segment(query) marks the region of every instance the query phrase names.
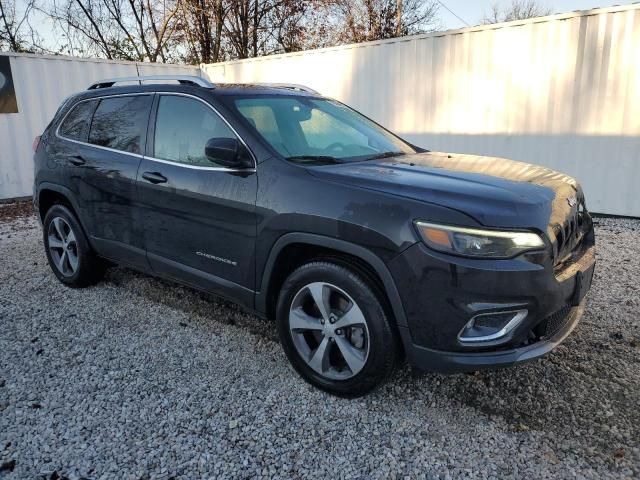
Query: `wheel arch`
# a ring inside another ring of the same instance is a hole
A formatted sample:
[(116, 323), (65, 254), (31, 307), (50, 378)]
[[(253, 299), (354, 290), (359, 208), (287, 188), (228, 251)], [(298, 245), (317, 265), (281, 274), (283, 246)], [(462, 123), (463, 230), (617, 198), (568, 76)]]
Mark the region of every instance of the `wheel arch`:
[(37, 206), (40, 219), (43, 222), (47, 212), (54, 204), (59, 203), (67, 204), (79, 220), (79, 207), (71, 190), (61, 185), (46, 182), (42, 182), (38, 187), (37, 194)]
[(47, 212), (53, 205), (60, 203), (69, 207), (76, 218), (91, 247), (95, 248), (80, 213), (81, 211), (75, 196), (71, 190), (61, 185), (48, 182), (43, 182), (38, 187), (36, 195), (38, 214), (41, 222), (43, 223)]
[(296, 268), (307, 261), (320, 258), (332, 259), (354, 269), (368, 280), (378, 283), (382, 294), (385, 295), (396, 325), (405, 327), (407, 323), (400, 296), (390, 272), (382, 260), (372, 252), (364, 247), (338, 239), (310, 233), (295, 232), (286, 234), (277, 240), (271, 250), (261, 276), (260, 290), (256, 295), (256, 310), (264, 314), (269, 318), (274, 318), (275, 308), (277, 301), (277, 293), (287, 275)]

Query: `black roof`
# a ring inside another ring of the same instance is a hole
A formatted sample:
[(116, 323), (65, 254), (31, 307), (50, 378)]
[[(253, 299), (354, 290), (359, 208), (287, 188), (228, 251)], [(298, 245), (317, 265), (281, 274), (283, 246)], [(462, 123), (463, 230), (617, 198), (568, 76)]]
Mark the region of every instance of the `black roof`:
[(264, 94), (275, 95), (315, 96), (319, 94), (308, 91), (305, 91), (289, 87), (269, 85), (233, 83), (220, 83), (215, 85), (214, 93), (222, 95)]

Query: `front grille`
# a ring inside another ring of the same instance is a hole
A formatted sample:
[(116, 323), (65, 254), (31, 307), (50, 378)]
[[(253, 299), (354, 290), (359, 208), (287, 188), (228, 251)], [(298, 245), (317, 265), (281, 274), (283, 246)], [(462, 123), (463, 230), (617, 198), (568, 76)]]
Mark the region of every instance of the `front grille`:
[(534, 332), (535, 336), (539, 338), (548, 338), (552, 337), (562, 329), (567, 323), (570, 317), (571, 307), (570, 305), (566, 305), (561, 309), (546, 318), (535, 327)]

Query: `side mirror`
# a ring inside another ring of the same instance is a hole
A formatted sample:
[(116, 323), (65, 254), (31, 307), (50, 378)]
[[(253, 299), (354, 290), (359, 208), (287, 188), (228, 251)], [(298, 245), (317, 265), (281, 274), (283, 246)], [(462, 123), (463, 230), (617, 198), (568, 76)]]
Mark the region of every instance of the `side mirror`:
[(228, 168), (236, 168), (241, 169), (253, 167), (253, 162), (246, 148), (236, 138), (212, 138), (207, 141), (205, 148), (205, 156), (212, 162)]

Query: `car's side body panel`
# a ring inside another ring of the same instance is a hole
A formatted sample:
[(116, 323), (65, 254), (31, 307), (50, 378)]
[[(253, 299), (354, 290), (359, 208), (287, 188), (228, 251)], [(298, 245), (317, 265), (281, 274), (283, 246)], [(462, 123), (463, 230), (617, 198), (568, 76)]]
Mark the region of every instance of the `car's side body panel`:
[[(138, 200), (141, 220), (145, 233), (145, 247), (148, 252), (227, 279), (249, 288), (254, 288), (253, 263), (256, 225), (255, 204), (257, 182), (256, 173), (232, 174), (221, 171), (195, 170), (145, 159), (141, 162), (138, 187)], [(155, 184), (141, 178), (145, 171), (159, 174), (166, 178), (166, 182)]]
[(86, 163), (78, 167), (79, 174), (75, 178), (73, 190), (77, 198), (87, 220), (86, 227), (98, 253), (110, 258), (123, 260), (130, 265), (140, 267), (147, 267), (144, 251), (144, 234), (138, 214), (136, 176), (142, 156), (121, 152), (111, 151), (83, 145), (79, 147)]
[(332, 238), (363, 247), (375, 254), (381, 261), (386, 262), (419, 240), (413, 227), (412, 219), (427, 214), (436, 221), (453, 221), (471, 223), (472, 219), (461, 213), (442, 207), (409, 200), (399, 204), (393, 196), (319, 179), (309, 173), (309, 169), (291, 164), (274, 157), (258, 166), (259, 182), (257, 200), (258, 223), (257, 228), (258, 241), (256, 255), (258, 276), (262, 277), (267, 261), (275, 243), (281, 236), (292, 232), (309, 233)]

